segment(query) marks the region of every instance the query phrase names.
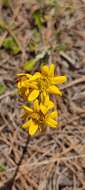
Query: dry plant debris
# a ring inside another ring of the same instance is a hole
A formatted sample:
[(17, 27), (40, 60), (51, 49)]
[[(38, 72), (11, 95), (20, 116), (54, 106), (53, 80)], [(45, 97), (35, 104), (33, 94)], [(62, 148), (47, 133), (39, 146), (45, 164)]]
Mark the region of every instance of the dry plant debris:
[[(8, 181), (13, 174), (16, 168), (26, 142), (27, 133), (18, 127), (22, 124), (20, 117), (21, 112), (19, 108), (24, 101), (19, 99), (16, 88), (17, 73), (22, 73), (23, 67), (27, 70), (29, 70), (33, 73), (38, 70), (39, 66), (44, 63), (47, 64), (54, 63), (56, 67), (56, 74), (61, 75), (66, 74), (68, 78), (68, 84), (65, 86), (60, 86), (64, 93), (63, 98), (59, 97), (57, 102), (55, 97), (53, 97), (55, 104), (59, 111), (59, 119), (60, 127), (54, 130), (49, 129), (45, 135), (37, 134), (30, 142), (14, 184), (13, 190), (54, 190), (85, 190), (85, 5), (84, 0), (51, 0), (42, 1), (40, 0), (21, 0), (17, 1), (5, 0), (0, 2), (0, 83), (2, 87), (2, 91), (0, 95), (0, 187), (7, 181)], [(13, 53), (13, 46), (19, 49)], [(11, 38), (11, 44), (6, 40)], [(29, 60), (31, 61), (32, 65), (31, 70)], [(3, 85), (6, 88), (3, 90)]]

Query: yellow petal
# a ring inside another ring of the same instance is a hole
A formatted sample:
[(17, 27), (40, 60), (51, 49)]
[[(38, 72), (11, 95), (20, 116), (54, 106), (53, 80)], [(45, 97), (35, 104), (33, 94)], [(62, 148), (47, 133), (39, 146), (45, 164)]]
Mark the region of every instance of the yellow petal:
[(46, 118), (46, 123), (49, 127), (56, 128), (58, 124), (55, 120), (49, 117)]
[(44, 99), (45, 99), (47, 95), (45, 90), (43, 90), (43, 95)]
[(45, 90), (43, 90), (40, 94), (42, 104), (43, 103), (44, 103), (45, 100), (47, 95)]
[(34, 111), (32, 109), (25, 105), (23, 105), (22, 108), (29, 113), (32, 113)]
[(33, 76), (30, 74), (26, 74), (27, 79), (28, 78), (31, 78)]
[(39, 102), (37, 98), (34, 102), (34, 110), (38, 112), (39, 110)]
[(17, 84), (17, 86), (20, 90), (21, 86), (21, 84), (20, 80)]
[(25, 92), (25, 94), (27, 97), (29, 93), (29, 89), (28, 88)]
[(43, 114), (45, 115), (46, 114), (48, 110), (46, 106), (44, 106), (41, 102), (40, 107), (40, 109)]
[(26, 77), (30, 78), (32, 75), (24, 73), (19, 73), (21, 74), (17, 74), (17, 76), (22, 77), (22, 76), (26, 76)]
[(29, 134), (32, 136), (37, 132), (38, 128), (38, 124), (36, 124), (32, 121), (30, 126), (29, 129)]
[(54, 107), (54, 103), (50, 100), (49, 101), (49, 96), (47, 95), (45, 99), (45, 103), (44, 104), (48, 109), (48, 110)]
[(54, 76), (54, 68), (55, 70), (54, 64), (51, 64), (49, 70), (49, 76), (52, 77)]
[(40, 95), (41, 102), (45, 101), (44, 100), (43, 91)]
[(56, 119), (58, 116), (58, 112), (57, 111), (53, 111), (53, 112), (49, 114), (49, 117), (53, 119)]
[(54, 107), (54, 103), (50, 100), (48, 102), (48, 107), (47, 105), (48, 109), (52, 109)]
[(19, 73), (21, 74), (15, 74), (18, 76), (25, 76), (27, 74), (23, 73)]
[(31, 88), (38, 89), (37, 82), (32, 81), (34, 82), (29, 82), (29, 88)]
[(22, 128), (27, 129), (32, 125), (32, 119), (29, 120), (24, 124), (21, 126)]
[(32, 81), (36, 80), (37, 79), (41, 78), (41, 74), (38, 72), (37, 72), (29, 79)]
[(48, 90), (49, 93), (59, 95), (60, 95), (61, 97), (62, 93), (59, 89), (59, 88), (53, 85), (49, 87)]
[(46, 93), (45, 99), (45, 103), (44, 101), (45, 106), (48, 106), (49, 98), (49, 97)]
[(42, 74), (47, 75), (49, 75), (49, 68), (46, 64), (45, 66), (42, 66), (41, 69)]
[(28, 101), (33, 101), (37, 98), (39, 94), (39, 90), (33, 90), (30, 94), (28, 98)]
[(65, 76), (55, 76), (57, 77), (53, 77), (52, 82), (52, 84), (63, 84), (67, 79), (67, 77)]
[(33, 81), (31, 81), (28, 79), (24, 80), (21, 81), (21, 86), (24, 87), (25, 87), (28, 88), (26, 87), (33, 88), (37, 89), (37, 83)]
[(21, 87), (29, 87), (29, 81), (27, 80), (22, 80), (21, 83)]

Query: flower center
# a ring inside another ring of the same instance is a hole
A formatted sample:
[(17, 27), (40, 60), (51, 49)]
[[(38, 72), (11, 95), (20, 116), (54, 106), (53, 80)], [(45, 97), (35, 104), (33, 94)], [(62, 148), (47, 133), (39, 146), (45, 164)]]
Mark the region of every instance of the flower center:
[(43, 122), (45, 118), (45, 117), (41, 111), (40, 112), (34, 113), (33, 112), (32, 117), (35, 121), (36, 122), (40, 125), (44, 123)]

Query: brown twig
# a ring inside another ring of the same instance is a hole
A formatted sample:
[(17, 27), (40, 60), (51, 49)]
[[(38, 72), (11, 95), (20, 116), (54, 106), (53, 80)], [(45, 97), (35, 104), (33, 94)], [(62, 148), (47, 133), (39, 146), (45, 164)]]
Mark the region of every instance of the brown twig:
[(60, 54), (61, 58), (62, 58), (68, 63), (71, 68), (75, 69), (79, 69), (78, 65), (76, 65), (74, 60), (67, 55), (66, 53), (62, 52), (60, 52)]
[(0, 190), (12, 190), (13, 185), (15, 181), (15, 179), (19, 171), (19, 169), (23, 160), (25, 154), (27, 150), (28, 144), (30, 140), (30, 136), (28, 136), (26, 141), (25, 146), (23, 150), (22, 154), (19, 161), (17, 165), (17, 167), (14, 174), (12, 178), (7, 181), (1, 188), (0, 186)]
[(68, 84), (61, 88), (62, 90), (65, 89), (69, 88), (75, 85), (85, 82), (85, 76), (84, 76), (80, 78), (70, 82)]

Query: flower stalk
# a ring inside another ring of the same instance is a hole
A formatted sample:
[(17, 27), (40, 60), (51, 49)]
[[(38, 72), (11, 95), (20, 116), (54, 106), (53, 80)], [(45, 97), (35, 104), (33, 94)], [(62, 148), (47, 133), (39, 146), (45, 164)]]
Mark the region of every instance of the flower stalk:
[(4, 185), (0, 187), (0, 190), (12, 190), (13, 184), (14, 186), (15, 179), (18, 173), (23, 160), (25, 155), (27, 151), (28, 145), (30, 140), (30, 136), (28, 135), (26, 142), (21, 155), (19, 162), (18, 161), (17, 166), (13, 176), (5, 183), (4, 184)]

